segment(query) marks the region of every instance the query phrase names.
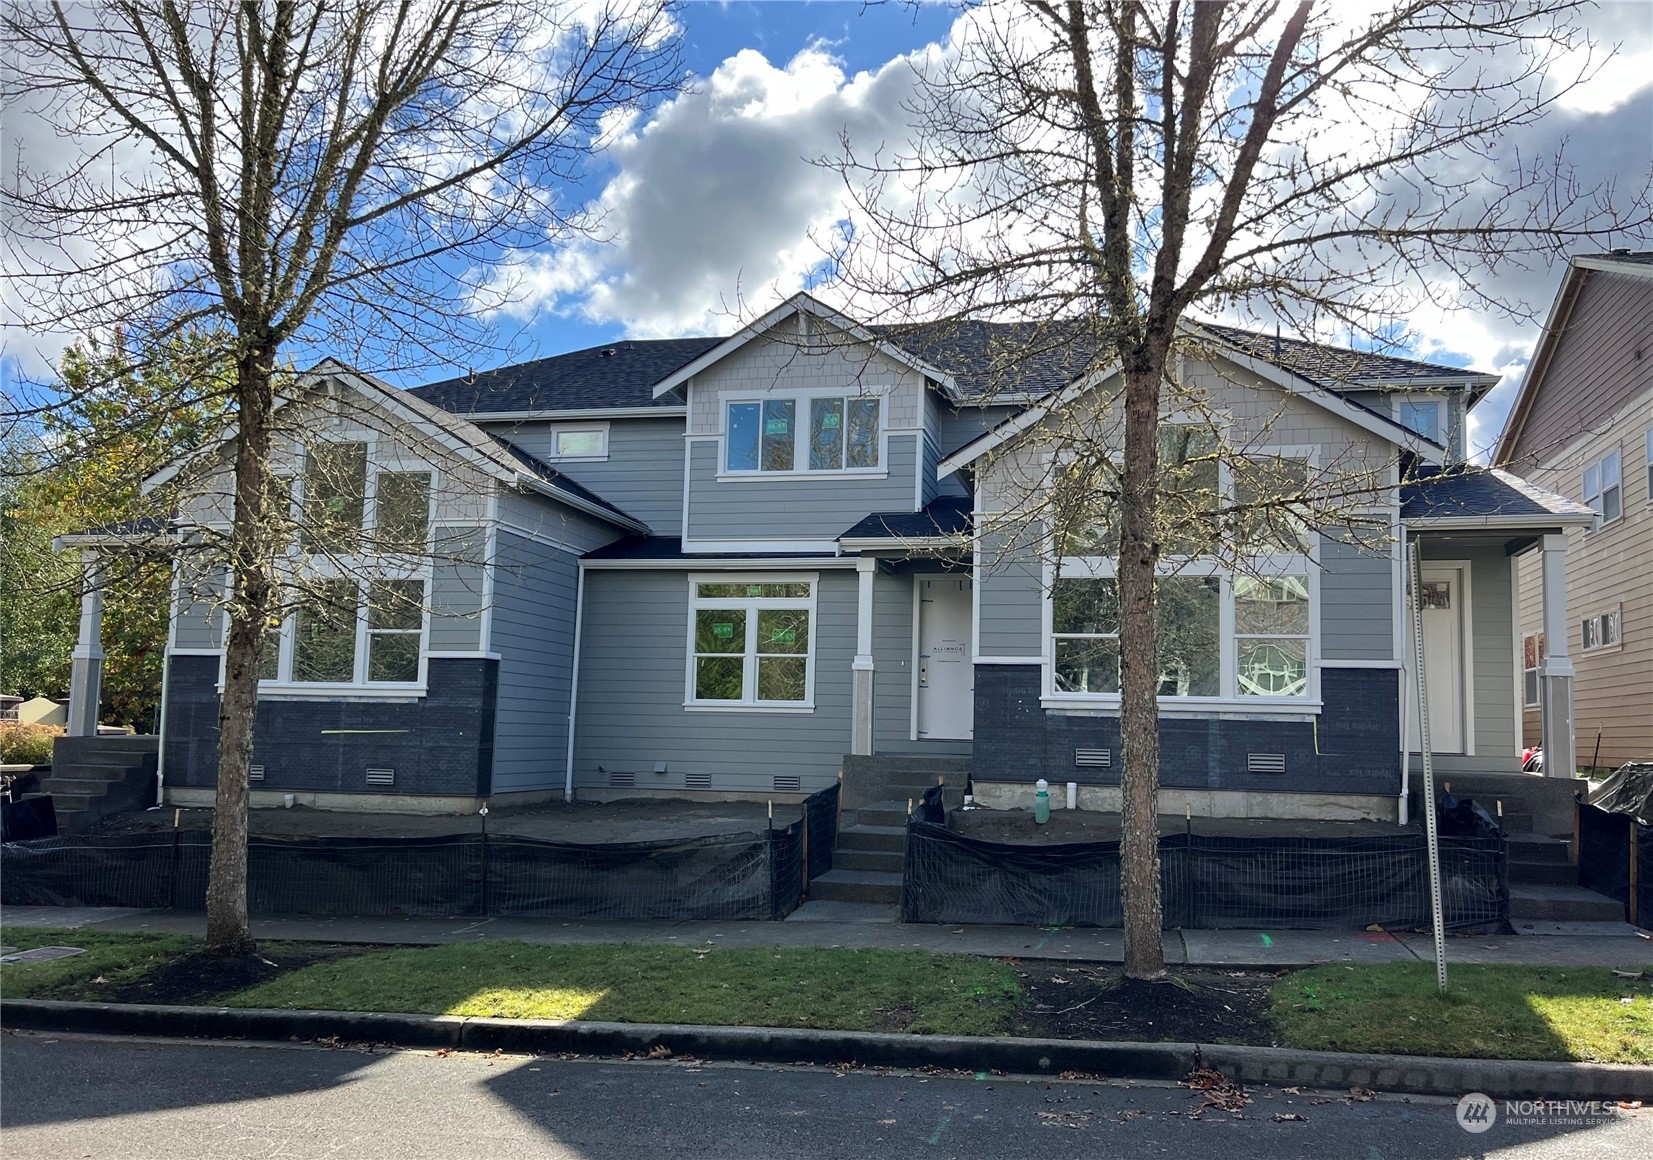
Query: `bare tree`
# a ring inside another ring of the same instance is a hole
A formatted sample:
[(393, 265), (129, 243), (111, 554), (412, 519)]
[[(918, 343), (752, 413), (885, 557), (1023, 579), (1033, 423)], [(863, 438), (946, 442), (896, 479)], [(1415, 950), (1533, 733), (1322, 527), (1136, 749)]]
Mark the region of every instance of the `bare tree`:
[[(1313, 1), (1005, 0), (969, 9), (946, 53), (921, 66), (913, 145), (847, 151), (839, 163), (857, 202), (856, 242), (838, 266), (848, 292), (893, 326), (987, 319), (1023, 321), (1017, 341), (990, 357), (1005, 391), (1025, 391), (1034, 371), (1061, 363), (1062, 380), (1115, 384), (1114, 425), (1087, 446), (1081, 417), (1097, 400), (1048, 402), (1059, 448), (1024, 467), (1044, 534), (1058, 540), (1110, 519), (1109, 547), (1116, 561), (1122, 740), (1122, 845), (1127, 975), (1163, 976), (1156, 822), (1159, 774), (1156, 573), (1173, 535), (1216, 535), (1226, 524), (1201, 496), (1206, 468), (1244, 458), (1243, 447), (1162, 454), (1162, 411), (1192, 398), (1175, 375), (1192, 312), (1262, 316), (1305, 333), (1390, 338), (1420, 301), (1520, 310), (1496, 293), (1500, 270), (1575, 245), (1645, 236), (1649, 222), (1646, 174), (1627, 175), (1630, 188), (1582, 187), (1562, 156), (1519, 157), (1508, 144), (1599, 65), (1572, 0), (1476, 3), (1401, 2), (1372, 14)], [(1318, 494), (1276, 484), (1257, 506), (1320, 521), (1380, 493), (1371, 464), (1356, 464)]]
[[(272, 441), (284, 360), (317, 349), (393, 367), (428, 361), (432, 347), (484, 340), (487, 313), (501, 304), (489, 266), (513, 248), (541, 246), (593, 227), (564, 208), (558, 196), (581, 171), (609, 116), (671, 89), (676, 84), (675, 32), (665, 0), (600, 0), (593, 4), (492, 0), (121, 0), (100, 5), (26, 4), (8, 7), (0, 23), (10, 47), (7, 105), (39, 116), (62, 140), (66, 157), (25, 158), (4, 188), (9, 250), (7, 279), (23, 325), (100, 334), (122, 325), (138, 365), (185, 327), (219, 336), (231, 375), (229, 409), (234, 421), (233, 506), (225, 551), (231, 576), (207, 936), (208, 948), (233, 953), (250, 947), (246, 894), (248, 780), (258, 679), (275, 592), (272, 561), (283, 553), (282, 521), (270, 519)], [(59, 401), (46, 394), (10, 407), (14, 421)]]

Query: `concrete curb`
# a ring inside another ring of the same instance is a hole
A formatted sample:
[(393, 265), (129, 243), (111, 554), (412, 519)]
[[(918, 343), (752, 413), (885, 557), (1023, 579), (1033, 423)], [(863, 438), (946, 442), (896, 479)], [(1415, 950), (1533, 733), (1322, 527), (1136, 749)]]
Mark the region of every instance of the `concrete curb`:
[(1653, 1100), (1653, 1066), (1473, 1060), (1359, 1054), (1241, 1046), (887, 1034), (840, 1031), (506, 1019), (426, 1015), (10, 1000), (0, 1003), (0, 1027), (24, 1030), (217, 1039), (322, 1040), (489, 1052), (598, 1055), (643, 1054), (663, 1045), (675, 1055), (779, 1063), (842, 1064), (1054, 1075), (1069, 1071), (1119, 1078), (1178, 1080), (1197, 1067), (1211, 1067), (1237, 1081), (1337, 1089), (1359, 1086), (1385, 1092), (1456, 1097), (1472, 1091), (1503, 1099)]

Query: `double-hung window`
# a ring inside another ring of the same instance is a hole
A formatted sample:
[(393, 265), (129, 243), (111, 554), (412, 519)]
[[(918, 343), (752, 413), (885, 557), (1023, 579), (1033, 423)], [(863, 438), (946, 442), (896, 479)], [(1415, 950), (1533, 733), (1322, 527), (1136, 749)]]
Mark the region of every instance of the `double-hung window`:
[[(1159, 535), (1163, 556), (1154, 594), (1159, 696), (1165, 699), (1271, 699), (1285, 704), (1310, 697), (1315, 585), (1310, 557), (1312, 535), (1302, 516), (1309, 485), (1308, 460), (1287, 454), (1260, 456), (1220, 468), (1216, 433), (1202, 426), (1166, 423), (1160, 429)], [(1065, 530), (1058, 576), (1051, 590), (1050, 694), (1060, 699), (1116, 697), (1120, 692), (1119, 605), (1115, 559), (1118, 519), (1110, 485), (1069, 490), (1092, 497), (1089, 526)]]
[(1523, 705), (1527, 707), (1537, 707), (1540, 702), (1540, 689), (1539, 672), (1546, 655), (1544, 633), (1533, 633), (1523, 636)]
[(808, 708), (812, 703), (814, 594), (816, 578), (760, 577), (750, 579), (692, 578), (690, 597), (690, 640), (687, 703), (692, 706)]
[(1619, 518), (1622, 513), (1622, 464), (1620, 451), (1616, 448), (1609, 453), (1585, 467), (1583, 473), (1584, 502), (1594, 510), (1604, 523), (1611, 522)]
[(877, 469), (881, 464), (882, 399), (850, 395), (820, 395), (794, 398), (780, 397), (727, 403), (725, 470), (731, 473), (764, 472), (838, 472)]

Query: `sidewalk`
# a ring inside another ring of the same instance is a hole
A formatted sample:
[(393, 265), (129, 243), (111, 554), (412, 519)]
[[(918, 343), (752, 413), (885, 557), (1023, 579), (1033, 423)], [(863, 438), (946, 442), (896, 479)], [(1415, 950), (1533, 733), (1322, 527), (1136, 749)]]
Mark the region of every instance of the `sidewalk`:
[[(1117, 930), (816, 921), (802, 922), (588, 921), (522, 918), (314, 918), (283, 916), (252, 919), (256, 939), (428, 945), (477, 940), (517, 940), (538, 944), (635, 943), (652, 945), (876, 948), (1089, 962), (1122, 962), (1124, 934)], [(1428, 961), (1433, 947), (1428, 935), (1369, 932), (1190, 930), (1164, 933), (1166, 961), (1173, 964), (1267, 968), (1304, 966), (1330, 962), (1370, 963)], [(1619, 937), (1454, 936), (1446, 941), (1449, 963), (1516, 963), (1626, 967), (1653, 966), (1653, 940), (1628, 935)], [(113, 908), (2, 907), (0, 925), (202, 934), (206, 921), (201, 913)]]

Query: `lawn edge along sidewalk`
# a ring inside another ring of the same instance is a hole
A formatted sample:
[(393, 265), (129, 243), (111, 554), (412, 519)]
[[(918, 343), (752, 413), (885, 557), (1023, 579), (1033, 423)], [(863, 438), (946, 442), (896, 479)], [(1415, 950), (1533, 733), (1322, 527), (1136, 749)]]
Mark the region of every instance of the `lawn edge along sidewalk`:
[(0, 1026), (18, 1030), (210, 1039), (315, 1040), (488, 1052), (599, 1055), (646, 1054), (661, 1046), (678, 1056), (759, 1062), (902, 1067), (1054, 1075), (1071, 1071), (1112, 1078), (1179, 1080), (1198, 1067), (1214, 1068), (1236, 1081), (1328, 1088), (1362, 1087), (1387, 1092), (1456, 1097), (1472, 1091), (1507, 1099), (1653, 1100), (1653, 1066), (1535, 1061), (1478, 1060), (1361, 1054), (1243, 1046), (893, 1034), (799, 1029), (507, 1019), (409, 1014), (12, 1000), (0, 1003)]

